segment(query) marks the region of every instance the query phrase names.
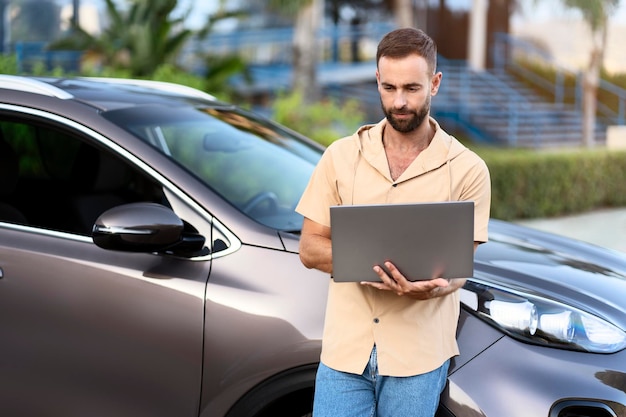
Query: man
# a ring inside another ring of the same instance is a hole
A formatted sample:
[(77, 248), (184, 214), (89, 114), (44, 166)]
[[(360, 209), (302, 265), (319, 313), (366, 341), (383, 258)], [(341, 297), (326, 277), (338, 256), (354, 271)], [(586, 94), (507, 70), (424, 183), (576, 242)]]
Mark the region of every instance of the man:
[[(443, 131), (430, 114), (430, 102), (440, 86), (442, 74), (436, 71), (436, 45), (423, 31), (408, 28), (387, 33), (378, 46), (376, 79), (385, 117), (379, 124), (362, 126), (354, 135), (336, 141), (328, 147), (315, 170), (297, 208), (305, 218), (301, 235), (300, 256), (304, 266), (332, 273), (330, 205), (369, 204), (470, 200), (475, 202), (474, 248), (486, 241), (490, 201), (490, 180), (487, 166), (478, 156)], [(321, 359), (316, 381), (314, 416), (432, 417), (437, 409), (440, 394), (445, 385), (450, 358), (458, 354), (456, 330), (460, 306), (458, 291), (465, 279), (448, 280), (441, 278), (413, 281), (401, 274), (391, 262), (386, 262), (389, 275), (379, 265), (373, 268), (383, 282), (330, 283)]]

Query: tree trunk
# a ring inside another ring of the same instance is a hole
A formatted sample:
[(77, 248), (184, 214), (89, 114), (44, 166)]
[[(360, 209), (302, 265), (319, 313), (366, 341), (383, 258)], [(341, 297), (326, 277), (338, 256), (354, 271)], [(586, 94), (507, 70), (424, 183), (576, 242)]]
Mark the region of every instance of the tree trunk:
[(396, 24), (399, 28), (414, 27), (413, 7), (412, 0), (394, 0), (393, 5), (393, 9), (394, 17)]
[(294, 92), (302, 94), (303, 100), (309, 103), (314, 102), (319, 98), (320, 94), (318, 87), (316, 73), (316, 68), (319, 57), (318, 56), (319, 51), (317, 39), (317, 33), (321, 19), (321, 4), (319, 0), (312, 0), (309, 4), (301, 9), (297, 15), (294, 30), (293, 59), (293, 77), (292, 84)]
[(595, 133), (597, 102), (597, 93), (600, 80), (600, 73), (603, 62), (603, 52), (606, 44), (607, 32), (607, 20), (601, 25), (597, 29), (592, 31), (592, 49), (588, 67), (583, 77), (583, 144), (588, 148), (595, 146)]

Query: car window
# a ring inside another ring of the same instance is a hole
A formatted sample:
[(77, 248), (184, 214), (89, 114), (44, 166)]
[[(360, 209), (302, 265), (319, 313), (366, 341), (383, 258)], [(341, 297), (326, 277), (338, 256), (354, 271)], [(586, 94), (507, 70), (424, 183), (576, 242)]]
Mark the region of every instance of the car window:
[[(133, 202), (145, 201), (165, 203), (162, 190), (156, 183), (124, 161), (107, 151), (96, 147), (81, 137), (58, 126), (48, 126), (17, 119), (2, 119), (0, 123), (0, 139), (9, 147), (7, 153), (11, 152), (16, 162), (16, 171), (10, 189), (6, 187), (0, 198), (5, 206), (10, 205), (13, 211), (2, 220), (53, 230), (89, 236), (95, 221), (102, 212), (117, 205)], [(16, 216), (13, 212), (20, 212), (21, 217)]]
[(280, 230), (299, 231), (303, 219), (294, 210), (314, 168), (321, 155), (321, 149), (264, 119), (231, 107), (185, 107), (175, 108), (152, 105), (106, 112), (104, 116), (155, 147), (202, 181), (235, 207), (258, 222)]

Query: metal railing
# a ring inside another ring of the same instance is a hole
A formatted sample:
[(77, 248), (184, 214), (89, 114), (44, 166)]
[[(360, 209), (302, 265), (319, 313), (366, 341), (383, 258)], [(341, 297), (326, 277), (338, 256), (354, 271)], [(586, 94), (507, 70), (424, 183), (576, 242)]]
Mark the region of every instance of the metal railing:
[[(292, 65), (293, 49), (293, 26), (284, 28), (248, 29), (225, 32), (214, 32), (204, 39), (200, 40), (196, 39), (188, 43), (183, 52), (182, 61), (187, 62), (197, 61), (198, 52), (219, 55), (237, 54), (245, 59), (250, 66)], [(322, 27), (315, 36), (319, 43), (318, 60), (320, 64), (331, 62), (353, 62), (373, 59), (375, 54), (375, 46), (382, 36), (394, 28), (393, 24), (386, 22), (378, 22), (353, 26), (349, 25), (331, 25)], [(360, 48), (355, 48), (355, 44), (359, 44)], [(193, 67), (199, 70), (198, 64)]]
[[(179, 61), (193, 71), (199, 70), (204, 61), (203, 55), (221, 55), (236, 54), (244, 58), (250, 66), (292, 65), (294, 27), (282, 27), (284, 28), (241, 29), (224, 32), (214, 32), (204, 39), (191, 39), (183, 50)], [(374, 48), (366, 45), (375, 45), (382, 36), (394, 28), (393, 24), (388, 22), (378, 22), (359, 25), (330, 25), (321, 28), (316, 35), (320, 45), (319, 52), (319, 63), (342, 62), (353, 62), (373, 59)], [(58, 67), (74, 72), (79, 69), (82, 51), (69, 51), (47, 50), (47, 42), (15, 42), (12, 52), (16, 52), (19, 70), (28, 72), (36, 65), (43, 64), (48, 71)], [(357, 42), (361, 48), (352, 48)]]
[(51, 71), (56, 68), (60, 68), (67, 72), (74, 73), (78, 72), (80, 67), (80, 62), (83, 54), (82, 51), (73, 51), (47, 50), (47, 42), (15, 42), (14, 49), (16, 56), (18, 70), (20, 73), (27, 72), (31, 72), (39, 65), (43, 66), (43, 69)]
[[(553, 95), (555, 104), (564, 104), (568, 102), (573, 102), (574, 106), (579, 109), (582, 107), (582, 73), (569, 70), (556, 62), (550, 55), (531, 43), (504, 33), (495, 34), (492, 54), (496, 71), (511, 71), (517, 73), (540, 88)], [(621, 125), (626, 124), (626, 90), (604, 79), (600, 79), (597, 93), (616, 105), (612, 107), (599, 100), (597, 104), (597, 114), (607, 123)], [(554, 80), (541, 76), (537, 71), (530, 70), (522, 64), (530, 62), (540, 66), (545, 66), (554, 70), (555, 78)], [(568, 85), (567, 79), (574, 80), (574, 85)]]
[[(571, 104), (551, 102), (523, 83), (519, 83), (509, 74), (498, 70), (476, 71), (469, 69), (465, 60), (449, 60), (439, 57), (439, 66), (445, 75), (439, 93), (433, 101), (433, 113), (457, 125), (477, 141), (500, 144), (512, 147), (532, 147), (536, 148), (573, 145), (580, 142), (582, 129), (580, 111)], [(601, 141), (605, 135), (600, 128), (597, 139)]]
[[(444, 75), (438, 96), (434, 100), (433, 109), (436, 114), (451, 118), (465, 130), (473, 136), (475, 140), (492, 143), (497, 142), (504, 142), (514, 147), (518, 141), (519, 120), (521, 111), (529, 107), (526, 98), (515, 89), (500, 79), (487, 72), (479, 73), (471, 70), (467, 65), (467, 61), (461, 60), (449, 60), (439, 57), (439, 67)], [(475, 121), (478, 115), (487, 115), (486, 119), (496, 119), (501, 123), (506, 123), (506, 134), (501, 137), (496, 137), (488, 132), (488, 126), (479, 126)]]

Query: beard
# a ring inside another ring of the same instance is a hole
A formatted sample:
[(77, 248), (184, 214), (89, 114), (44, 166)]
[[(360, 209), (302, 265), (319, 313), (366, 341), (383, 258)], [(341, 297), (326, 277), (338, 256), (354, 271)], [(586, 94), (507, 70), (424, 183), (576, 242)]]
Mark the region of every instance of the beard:
[[(381, 99), (381, 106), (387, 120), (394, 129), (402, 133), (408, 133), (417, 129), (424, 121), (428, 117), (430, 110), (430, 96), (428, 96), (427, 100), (422, 107), (417, 110), (410, 110), (406, 107), (399, 109), (390, 109), (385, 107)], [(408, 115), (412, 115), (412, 117), (405, 119), (398, 119), (394, 116), (397, 114)]]

